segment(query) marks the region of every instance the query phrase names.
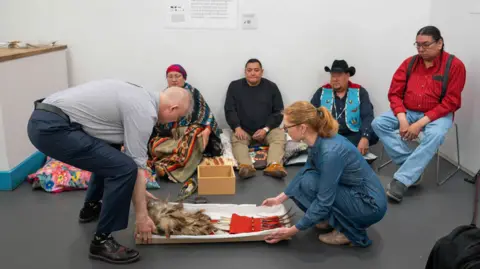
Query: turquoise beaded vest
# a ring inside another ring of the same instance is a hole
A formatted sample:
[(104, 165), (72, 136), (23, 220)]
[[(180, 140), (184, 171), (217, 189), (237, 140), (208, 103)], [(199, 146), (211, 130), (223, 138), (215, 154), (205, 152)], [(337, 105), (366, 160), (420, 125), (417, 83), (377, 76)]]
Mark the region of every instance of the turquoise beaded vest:
[[(360, 88), (348, 88), (347, 93), (344, 113), (345, 119), (346, 124), (349, 129), (354, 132), (358, 132), (361, 126), (360, 107)], [(344, 116), (342, 115), (337, 115), (332, 111), (335, 100), (334, 91), (330, 88), (323, 88), (322, 93), (320, 98), (321, 106), (326, 107), (334, 116)]]

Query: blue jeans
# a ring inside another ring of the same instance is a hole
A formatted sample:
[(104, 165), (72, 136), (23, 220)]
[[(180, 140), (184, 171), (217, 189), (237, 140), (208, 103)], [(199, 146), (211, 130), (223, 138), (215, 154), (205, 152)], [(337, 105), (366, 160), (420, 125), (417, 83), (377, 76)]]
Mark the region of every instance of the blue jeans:
[[(428, 124), (423, 128), (424, 136), (421, 140), (419, 146), (415, 149), (411, 149), (407, 144), (400, 136), (398, 132), (399, 126), (399, 121), (392, 111), (388, 111), (374, 119), (372, 123), (372, 128), (383, 144), (386, 152), (395, 164), (400, 165), (400, 167), (394, 175), (395, 179), (401, 182), (408, 187), (415, 183), (419, 178), (430, 161), (440, 146), (444, 141), (446, 134), (453, 124), (453, 114), (451, 113)], [(407, 110), (406, 117), (410, 125), (424, 117), (425, 113)]]
[(94, 175), (89, 183), (86, 197), (86, 201), (103, 201), (103, 204), (97, 229), (97, 233), (110, 233), (127, 228), (130, 206), (137, 175), (137, 166), (132, 159), (114, 147), (99, 139), (93, 137), (85, 133), (80, 124), (70, 122), (54, 113), (35, 109), (28, 123), (28, 135), (33, 145), (41, 152), (48, 156), (86, 171), (90, 171)]
[[(371, 226), (379, 222), (385, 216), (387, 209), (387, 205), (385, 193), (381, 184), (376, 175), (372, 173), (374, 178), (366, 179), (365, 184), (361, 186), (354, 186), (338, 185), (336, 188), (335, 201), (332, 206), (329, 215), (319, 222), (327, 221), (331, 227), (342, 233), (351, 241), (354, 246), (365, 247), (371, 246), (372, 242), (367, 233), (367, 229)], [(304, 204), (309, 202), (305, 200), (305, 193), (296, 193), (289, 197), (303, 212), (307, 212), (309, 205)], [(306, 172), (302, 177), (301, 181), (318, 180), (316, 174)], [(299, 200), (304, 200), (303, 203)]]

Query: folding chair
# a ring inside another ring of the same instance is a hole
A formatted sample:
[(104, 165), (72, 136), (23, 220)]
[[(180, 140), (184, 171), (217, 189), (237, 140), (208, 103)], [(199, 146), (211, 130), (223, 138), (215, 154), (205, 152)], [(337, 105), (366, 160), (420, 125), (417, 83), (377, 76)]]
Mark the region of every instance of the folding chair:
[[(460, 165), (460, 158), (459, 143), (458, 130), (458, 126), (455, 122), (454, 124), (456, 140), (456, 144), (457, 160), (455, 164), (456, 165), (456, 169), (452, 172), (445, 178), (440, 181), (439, 169), (440, 167), (440, 160), (439, 149), (437, 149), (436, 156), (437, 154), (436, 171), (436, 178), (437, 184), (438, 186), (442, 185), (460, 170), (461, 166)], [(392, 160), (390, 160), (378, 166), (377, 171), (379, 171), (386, 166), (392, 162)], [(424, 136), (424, 132), (420, 132), (419, 137), (415, 140), (418, 144)], [(384, 147), (382, 143), (381, 149), (380, 160), (379, 159), (380, 163), (383, 159), (384, 151)]]

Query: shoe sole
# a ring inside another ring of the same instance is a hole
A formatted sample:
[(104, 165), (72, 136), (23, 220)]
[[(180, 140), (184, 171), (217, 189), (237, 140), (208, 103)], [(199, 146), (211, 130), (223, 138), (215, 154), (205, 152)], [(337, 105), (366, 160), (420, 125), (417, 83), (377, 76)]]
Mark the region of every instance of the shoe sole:
[(126, 260), (119, 261), (115, 260), (112, 260), (102, 256), (89, 253), (89, 257), (93, 259), (100, 260), (110, 263), (115, 264), (126, 264), (135, 262), (140, 259), (140, 255), (138, 255), (130, 259)]
[(249, 175), (243, 176), (239, 175), (240, 178), (243, 179), (247, 179), (251, 178), (255, 176), (255, 174), (251, 175)]
[(98, 220), (99, 216), (95, 216), (87, 219), (83, 219), (79, 218), (79, 222), (82, 223), (87, 223)]
[(402, 199), (397, 197), (389, 192), (388, 190), (386, 193), (388, 197), (394, 200), (399, 203), (403, 200)]
[(264, 172), (264, 175), (279, 179), (281, 179), (287, 176), (286, 174), (278, 174), (266, 172)]
[(352, 247), (353, 245), (353, 243), (351, 242), (342, 243), (338, 243), (326, 242), (321, 239), (320, 238), (319, 236), (318, 240), (322, 243), (327, 245), (336, 246), (347, 246)]

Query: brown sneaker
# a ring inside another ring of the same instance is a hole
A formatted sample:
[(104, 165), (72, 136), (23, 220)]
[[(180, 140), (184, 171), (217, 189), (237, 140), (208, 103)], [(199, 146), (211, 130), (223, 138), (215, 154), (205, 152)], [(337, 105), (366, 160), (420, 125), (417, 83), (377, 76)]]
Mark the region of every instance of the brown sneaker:
[(316, 228), (323, 230), (325, 230), (329, 228), (330, 228), (328, 221), (326, 221), (316, 224)]
[(256, 175), (256, 170), (253, 166), (253, 165), (240, 164), (239, 167), (239, 174), (240, 178), (245, 179), (250, 178)]
[(331, 232), (326, 234), (322, 234), (319, 236), (319, 240), (324, 243), (332, 245), (347, 245), (351, 244), (351, 242), (344, 234), (337, 231), (338, 230), (334, 230)]
[(278, 178), (282, 178), (286, 176), (287, 176), (287, 172), (283, 166), (279, 164), (275, 163), (273, 163), (269, 165), (268, 166), (264, 171), (264, 174), (273, 177)]

